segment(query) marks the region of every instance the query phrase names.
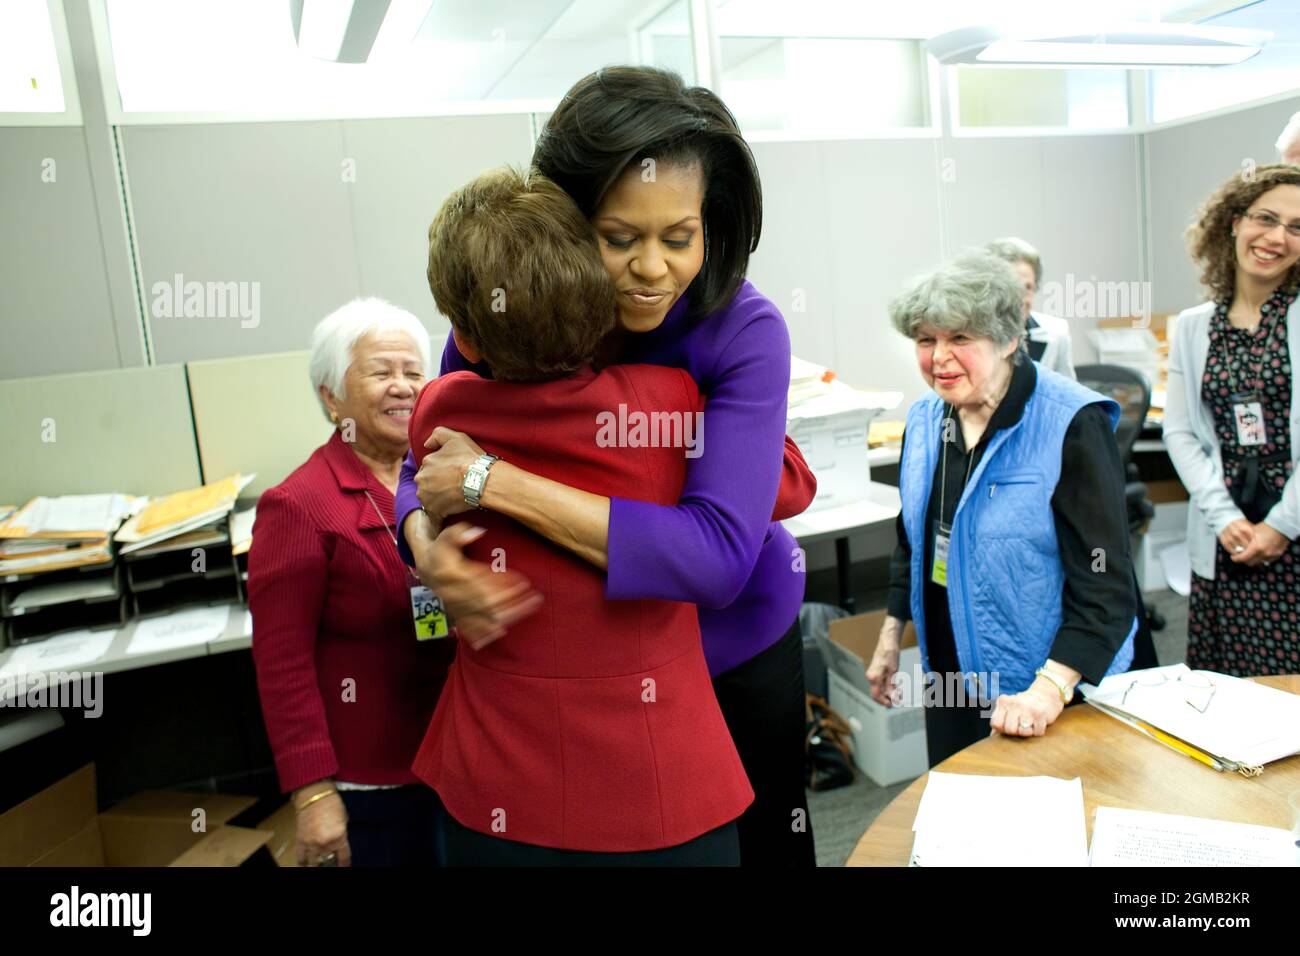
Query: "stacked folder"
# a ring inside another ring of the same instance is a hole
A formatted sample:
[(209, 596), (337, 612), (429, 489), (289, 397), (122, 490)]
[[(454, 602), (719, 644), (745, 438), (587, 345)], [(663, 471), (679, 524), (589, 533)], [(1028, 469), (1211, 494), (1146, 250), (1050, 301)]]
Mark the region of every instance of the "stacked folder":
[(0, 575), (7, 576), (39, 573), (111, 563), (110, 537), (124, 519), (140, 508), (145, 500), (124, 494), (99, 494), (52, 497), (37, 497), (0, 520)]
[(134, 614), (143, 617), (181, 607), (242, 600), (242, 570), (238, 565), (238, 553), (247, 547), (243, 539), (251, 537), (251, 522), (233, 513), (238, 495), (254, 478), (236, 473), (218, 481), (152, 500), (115, 535), (125, 566)]
[(1300, 697), (1251, 681), (1209, 671), (1192, 671), (1182, 664), (1112, 675), (1096, 686), (1081, 685), (1087, 703), (1146, 736), (1217, 771), (1258, 776), (1266, 764), (1300, 752)]
[(223, 543), (229, 539), (224, 527), (226, 518), (233, 511), (238, 495), (256, 476), (242, 476), (237, 473), (218, 481), (151, 500), (121, 527), (114, 537), (119, 544), (121, 553), (127, 554), (148, 549), (160, 550), (157, 545), (200, 547), (211, 543)]

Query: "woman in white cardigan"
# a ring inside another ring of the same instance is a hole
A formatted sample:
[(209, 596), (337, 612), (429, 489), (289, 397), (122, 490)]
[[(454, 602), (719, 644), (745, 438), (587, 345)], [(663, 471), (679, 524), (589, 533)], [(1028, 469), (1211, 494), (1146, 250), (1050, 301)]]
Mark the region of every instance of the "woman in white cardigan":
[(1234, 176), (1213, 195), (1187, 234), (1211, 300), (1177, 316), (1170, 356), (1164, 437), (1170, 456), (1189, 494), (1188, 541), (1193, 574), (1189, 611), (1188, 666), (1243, 676), (1300, 671), (1300, 529), (1300, 384), (1293, 379), (1300, 353), (1300, 167), (1281, 164), (1256, 168), (1252, 177)]

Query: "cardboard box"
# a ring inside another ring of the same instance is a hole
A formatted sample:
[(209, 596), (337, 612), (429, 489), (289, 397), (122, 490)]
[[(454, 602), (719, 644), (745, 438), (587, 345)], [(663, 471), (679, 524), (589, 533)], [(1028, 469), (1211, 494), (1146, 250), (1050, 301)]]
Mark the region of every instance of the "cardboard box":
[(909, 621), (902, 639), (899, 667), (904, 694), (901, 706), (886, 708), (872, 700), (865, 673), (874, 653), (886, 614), (884, 610), (832, 620), (824, 647), (828, 664), (829, 703), (853, 728), (854, 762), (877, 785), (886, 786), (919, 776), (928, 770), (920, 658), (915, 631)]
[(258, 829), (270, 831), (273, 836), (267, 847), (276, 864), (281, 867), (297, 867), (295, 852), (296, 830), (296, 812), (291, 801), (286, 803), (258, 824)]
[[(0, 816), (0, 866), (136, 867), (141, 866), (239, 866), (273, 838), (271, 831), (226, 825), (228, 821), (257, 803), (253, 797), (182, 791), (142, 791), (103, 813), (97, 813), (95, 769), (92, 763), (78, 770)], [(195, 832), (196, 810), (204, 810), (204, 831)]]
[(1146, 482), (1148, 499), (1155, 505), (1170, 504), (1189, 501), (1189, 495), (1180, 480), (1173, 478)]

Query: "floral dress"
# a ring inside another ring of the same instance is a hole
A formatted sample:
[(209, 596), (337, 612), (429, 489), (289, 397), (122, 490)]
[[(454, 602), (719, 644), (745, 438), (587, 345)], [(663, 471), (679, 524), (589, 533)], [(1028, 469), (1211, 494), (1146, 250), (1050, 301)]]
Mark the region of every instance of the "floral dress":
[[(1292, 391), (1292, 370), (1287, 341), (1287, 312), (1293, 296), (1278, 291), (1261, 308), (1261, 321), (1253, 331), (1235, 328), (1228, 321), (1228, 302), (1220, 302), (1209, 327), (1209, 348), (1200, 396), (1212, 412), (1220, 445), (1226, 486), (1232, 491), (1235, 482), (1242, 483), (1243, 470), (1238, 467), (1246, 456), (1256, 455), (1261, 484), (1280, 493), (1291, 474), (1291, 441), (1289, 422)], [(1216, 547), (1215, 577), (1212, 581), (1193, 574), (1189, 608), (1187, 666), (1243, 676), (1300, 672), (1300, 541), (1293, 541), (1281, 557), (1267, 565), (1253, 568), (1234, 564), (1220, 542)], [(1239, 441), (1239, 423), (1235, 416), (1233, 395), (1253, 391), (1261, 406), (1265, 443), (1243, 446)]]

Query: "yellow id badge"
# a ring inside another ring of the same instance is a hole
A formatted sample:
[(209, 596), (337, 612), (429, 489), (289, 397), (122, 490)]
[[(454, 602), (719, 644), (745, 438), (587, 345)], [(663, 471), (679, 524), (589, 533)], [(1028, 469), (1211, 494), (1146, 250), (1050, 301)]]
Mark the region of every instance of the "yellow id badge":
[(422, 585), (414, 585), (410, 587), (411, 602), (417, 641), (422, 641), (447, 637), (449, 633), (447, 617), (440, 600), (430, 589)]
[(933, 583), (946, 588), (947, 584), (947, 568), (951, 527), (939, 522), (935, 535), (931, 579)]

